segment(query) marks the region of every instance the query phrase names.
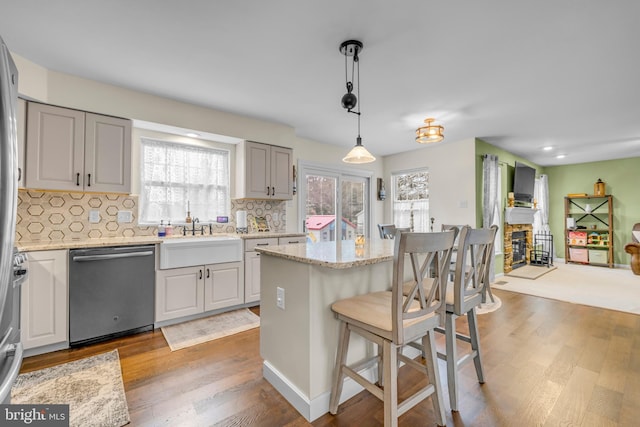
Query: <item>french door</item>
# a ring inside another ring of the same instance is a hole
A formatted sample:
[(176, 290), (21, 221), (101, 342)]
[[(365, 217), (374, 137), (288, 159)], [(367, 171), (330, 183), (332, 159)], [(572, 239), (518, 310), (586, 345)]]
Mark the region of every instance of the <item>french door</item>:
[(343, 240), (354, 240), (357, 235), (369, 236), (370, 228), (370, 190), (371, 172), (357, 172), (327, 167), (300, 162), (300, 203), (299, 210), (302, 214), (304, 230), (312, 242)]

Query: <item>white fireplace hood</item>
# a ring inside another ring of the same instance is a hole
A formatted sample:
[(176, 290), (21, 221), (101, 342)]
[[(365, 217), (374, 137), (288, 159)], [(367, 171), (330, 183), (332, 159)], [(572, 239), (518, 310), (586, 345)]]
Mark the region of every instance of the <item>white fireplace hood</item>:
[(512, 224), (534, 224), (534, 216), (538, 209), (529, 208), (523, 207), (507, 207), (505, 210), (505, 223)]

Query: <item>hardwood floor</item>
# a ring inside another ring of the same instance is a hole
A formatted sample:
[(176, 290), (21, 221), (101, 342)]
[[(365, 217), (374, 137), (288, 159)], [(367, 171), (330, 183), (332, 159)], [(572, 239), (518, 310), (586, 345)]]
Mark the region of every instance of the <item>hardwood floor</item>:
[[(496, 290), (503, 303), (499, 311), (478, 316), (486, 382), (478, 385), (473, 364), (467, 364), (462, 370), (460, 412), (447, 411), (447, 426), (634, 426), (640, 418), (640, 316)], [(114, 349), (119, 351), (132, 426), (304, 426), (309, 425), (262, 377), (262, 361), (259, 354), (259, 329), (253, 330), (174, 352), (170, 351), (160, 330), (114, 340), (79, 349), (65, 350), (25, 359), (21, 372), (43, 368)], [(382, 426), (382, 403), (366, 392), (362, 392), (341, 406), (337, 416), (326, 414), (311, 424), (315, 426)], [(429, 398), (401, 417), (399, 426), (435, 425), (432, 406)], [(401, 373), (401, 389), (409, 389), (421, 383), (413, 371), (402, 368)], [(441, 360), (440, 373), (446, 387), (446, 373)]]

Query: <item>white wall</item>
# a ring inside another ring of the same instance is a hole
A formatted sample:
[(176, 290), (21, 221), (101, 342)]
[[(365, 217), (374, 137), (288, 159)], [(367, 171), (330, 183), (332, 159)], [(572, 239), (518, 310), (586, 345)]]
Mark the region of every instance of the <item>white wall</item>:
[[(346, 166), (341, 160), (351, 147), (323, 144), (311, 140), (300, 138), (295, 134), (295, 129), (289, 126), (229, 113), (102, 83), (48, 70), (16, 54), (12, 54), (19, 70), (19, 93), (27, 98), (56, 105), (104, 114), (157, 123), (293, 148), (294, 164), (301, 160), (324, 164)], [(301, 222), (298, 217), (296, 195), (293, 201), (287, 203), (287, 231), (302, 231)], [(383, 160), (379, 160), (371, 164), (353, 167), (357, 169), (373, 171), (372, 196), (375, 192), (375, 178), (383, 175)], [(382, 203), (373, 198), (372, 215), (372, 223), (374, 227), (382, 218)], [(344, 138), (355, 142), (355, 135), (348, 135)], [(230, 145), (235, 156), (235, 147)]]
[(468, 224), (475, 228), (476, 220), (475, 207), (476, 201), (475, 178), (475, 138), (454, 142), (444, 141), (436, 145), (422, 147), (411, 151), (384, 157), (384, 174), (388, 198), (384, 203), (383, 222), (392, 223), (391, 187), (391, 174), (397, 172), (419, 168), (429, 168), (430, 217), (435, 218), (434, 231), (440, 230), (441, 224)]

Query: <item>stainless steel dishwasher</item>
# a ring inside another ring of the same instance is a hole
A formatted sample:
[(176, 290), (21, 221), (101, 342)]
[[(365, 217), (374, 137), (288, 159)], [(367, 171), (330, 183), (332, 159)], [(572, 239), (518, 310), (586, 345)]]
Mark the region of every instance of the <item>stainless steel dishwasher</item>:
[(153, 329), (154, 315), (155, 275), (155, 245), (144, 245), (79, 249), (69, 250), (69, 337), (70, 345), (77, 346), (114, 337)]

